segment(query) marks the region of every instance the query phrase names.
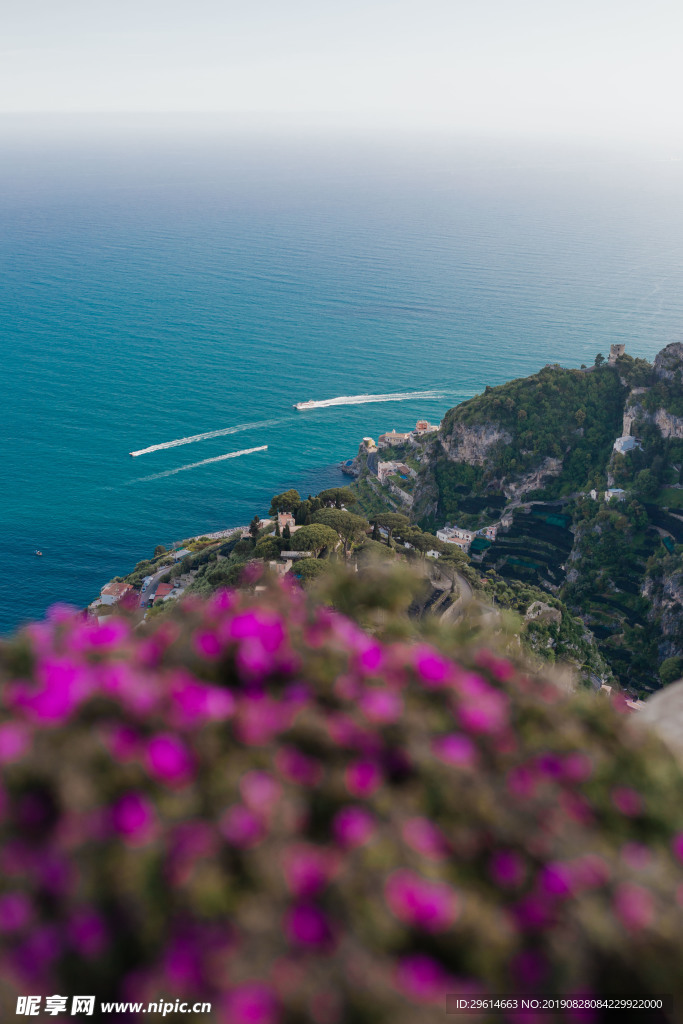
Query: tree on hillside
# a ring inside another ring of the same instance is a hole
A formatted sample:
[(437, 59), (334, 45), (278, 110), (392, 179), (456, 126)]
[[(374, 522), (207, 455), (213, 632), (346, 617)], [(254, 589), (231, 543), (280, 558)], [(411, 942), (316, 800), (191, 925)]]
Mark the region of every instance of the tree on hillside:
[(344, 552), (345, 558), (348, 554), (350, 543), (364, 537), (368, 528), (368, 522), (363, 518), (341, 509), (326, 508), (314, 513), (311, 517), (312, 523), (320, 523), (334, 529), (343, 541)]
[(287, 491), (273, 496), (271, 502), (269, 513), (270, 517), (275, 517), (278, 512), (287, 512), (294, 513), (301, 503), (301, 497), (299, 493), (296, 489), (291, 489)]
[(410, 522), (407, 516), (397, 513), (383, 513), (374, 516), (372, 522), (379, 527), (387, 530), (387, 544), (391, 545), (392, 536), (394, 532), (408, 529), (410, 526)]
[(290, 541), (291, 537), (291, 531), (290, 527), (288, 523), (286, 523), (282, 531), (282, 537), (283, 541)]
[(268, 536), (259, 540), (256, 544), (253, 550), (253, 557), (265, 560), (265, 561), (276, 560), (279, 558), (280, 550), (280, 544), (276, 538), (272, 536)]
[(155, 547), (154, 552), (154, 558), (158, 557), (166, 553), (167, 550), (165, 546), (160, 544)]
[(249, 532), (255, 544), (257, 540), (259, 533), (261, 521), (258, 515), (255, 515), (251, 521), (249, 525)]
[(291, 549), (297, 551), (311, 551), (317, 558), (324, 549), (333, 550), (339, 542), (339, 538), (337, 532), (328, 526), (318, 523), (302, 527), (293, 534), (290, 543)]
[(604, 355), (603, 357), (602, 353), (598, 353), (595, 358), (595, 363), (593, 364), (597, 367), (599, 367), (604, 364), (605, 360)]
[(312, 581), (329, 572), (332, 567), (328, 561), (311, 558), (305, 558), (299, 560), (295, 563), (290, 571), (290, 575), (296, 578), (302, 583), (307, 583)]
[(329, 507), (333, 506), (340, 510), (344, 506), (353, 505), (357, 504), (357, 500), (353, 491), (348, 487), (338, 487), (325, 490), (319, 493), (318, 497), (323, 504)]

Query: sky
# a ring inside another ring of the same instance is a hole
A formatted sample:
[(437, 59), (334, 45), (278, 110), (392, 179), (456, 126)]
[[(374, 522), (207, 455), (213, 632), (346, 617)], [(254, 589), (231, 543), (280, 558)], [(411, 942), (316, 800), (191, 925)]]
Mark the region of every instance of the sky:
[(0, 113), (57, 112), (218, 112), (231, 115), (332, 121), (362, 127), (415, 125), (437, 130), (598, 138), (605, 136), (638, 141), (683, 141), (683, 123), (678, 110), (683, 88), (683, 62), (680, 58), (683, 6), (678, 0), (343, 0), (96, 0), (23, 0), (2, 5), (0, 16)]

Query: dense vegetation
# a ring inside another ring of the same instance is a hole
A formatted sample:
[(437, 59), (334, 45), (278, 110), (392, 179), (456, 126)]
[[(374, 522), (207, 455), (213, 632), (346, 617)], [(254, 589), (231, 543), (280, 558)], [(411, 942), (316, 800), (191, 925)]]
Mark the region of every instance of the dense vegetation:
[(439, 479), (440, 512), (447, 517), (460, 508), (456, 495), (458, 487), (466, 486), (469, 493), (480, 494), (488, 490), (499, 493), (507, 480), (535, 469), (547, 458), (562, 459), (561, 474), (545, 486), (546, 496), (550, 498), (602, 483), (613, 440), (621, 431), (621, 420), (626, 391), (613, 368), (603, 366), (584, 371), (564, 369), (550, 364), (535, 375), (493, 388), (449, 411), (443, 422), (442, 433), (446, 441), (457, 426), (474, 427), (493, 425), (505, 431), (512, 438), (509, 443), (500, 442), (491, 449), (484, 466), (469, 466), (456, 472), (442, 467)]
[(427, 621), (428, 636), (405, 613), (412, 596), (405, 579), (379, 571), (346, 575), (315, 597), (279, 584), (257, 596), (221, 591), (205, 603), (196, 599), (137, 630), (117, 613), (103, 625), (60, 608), (0, 650), (0, 757), (4, 769), (0, 831), (0, 1006), (13, 1017), (18, 994), (88, 992), (100, 999), (154, 1001), (162, 994), (213, 1005), (213, 1018), (229, 1024), (436, 1024), (443, 1020), (445, 995), (543, 992), (682, 997), (683, 908), (673, 895), (683, 887), (683, 776), (667, 751), (606, 700), (562, 692), (552, 677), (492, 651), (493, 635), (466, 636)]

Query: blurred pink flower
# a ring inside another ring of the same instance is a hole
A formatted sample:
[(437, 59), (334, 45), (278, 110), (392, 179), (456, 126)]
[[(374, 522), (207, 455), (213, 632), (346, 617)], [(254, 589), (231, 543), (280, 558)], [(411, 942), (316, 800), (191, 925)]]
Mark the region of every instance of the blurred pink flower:
[(329, 921), (321, 909), (311, 903), (300, 903), (289, 910), (285, 919), (285, 932), (289, 941), (294, 944), (309, 947), (328, 947), (332, 938), (332, 933)]
[(443, 1000), (449, 988), (449, 976), (440, 964), (431, 957), (424, 954), (419, 953), (402, 957), (397, 964), (394, 975), (394, 983), (398, 991), (415, 1003), (437, 1003)]
[(224, 1024), (276, 1024), (279, 1018), (279, 1012), (276, 998), (270, 987), (259, 982), (248, 982), (233, 989), (225, 998), (221, 1019)]
[(345, 772), (345, 782), (350, 795), (357, 797), (369, 797), (378, 789), (382, 781), (382, 776), (378, 766), (374, 761), (366, 760), (360, 760), (349, 765)]
[(456, 894), (447, 883), (428, 880), (408, 870), (398, 869), (390, 876), (385, 886), (385, 898), (390, 910), (399, 920), (429, 932), (440, 932), (450, 927), (457, 917), (459, 904)]
[(645, 869), (651, 864), (653, 857), (652, 852), (649, 847), (642, 843), (633, 841), (625, 843), (621, 848), (621, 857), (627, 865), (635, 870), (641, 870)]
[(209, 630), (200, 630), (193, 636), (193, 645), (198, 654), (207, 659), (214, 660), (220, 657), (222, 650), (222, 645), (218, 636), (213, 632)]
[(477, 749), (474, 743), (469, 737), (459, 734), (449, 734), (435, 739), (432, 744), (433, 753), (443, 762), (450, 765), (466, 767), (471, 765), (477, 759)]
[(300, 843), (294, 845), (286, 850), (283, 859), (283, 869), (287, 885), (294, 895), (298, 897), (312, 897), (327, 884), (335, 869), (335, 859), (332, 851), (306, 843)]
[(433, 648), (422, 643), (414, 649), (413, 662), (422, 681), (431, 689), (445, 685), (452, 677), (452, 664)]
[[(472, 686), (472, 694), (466, 689), (458, 707), (458, 717), (463, 727), (471, 732), (489, 734), (499, 732), (507, 725), (509, 703), (507, 695), (485, 684), (483, 687)], [(470, 676), (469, 681), (479, 678)]]
[(193, 778), (195, 771), (194, 759), (187, 747), (178, 737), (171, 733), (164, 733), (154, 737), (147, 743), (146, 758), (146, 765), (149, 772), (158, 779), (168, 785), (174, 787), (182, 786), (186, 784)]
[(220, 830), (229, 843), (237, 848), (248, 849), (260, 842), (265, 833), (263, 821), (251, 811), (239, 803), (227, 809), (220, 823)]
[(106, 946), (106, 932), (104, 922), (100, 914), (88, 907), (74, 912), (68, 923), (68, 934), (70, 941), (80, 954), (87, 957), (94, 957), (99, 955)]
[(376, 827), (373, 815), (363, 807), (353, 806), (348, 806), (341, 809), (334, 817), (332, 828), (335, 839), (341, 846), (350, 848), (363, 845), (372, 837)]
[(305, 754), (294, 747), (282, 747), (275, 756), (275, 763), (278, 770), (286, 779), (297, 784), (310, 787), (316, 786), (321, 780), (323, 773), (323, 768), (319, 761)]
[(129, 792), (120, 798), (113, 808), (112, 813), (112, 819), (115, 830), (121, 834), (129, 845), (142, 845), (150, 841), (155, 831), (155, 815), (153, 806), (145, 796), (136, 792)]
[(362, 712), (369, 721), (379, 723), (388, 723), (397, 721), (403, 713), (403, 701), (400, 695), (394, 691), (378, 687), (369, 687), (362, 693), (358, 702)]
[(613, 789), (611, 793), (612, 804), (623, 814), (630, 817), (635, 817), (642, 813), (643, 807), (643, 801), (641, 796), (635, 789), (628, 787), (620, 786)]
[(443, 833), (435, 824), (425, 817), (414, 817), (404, 823), (401, 830), (403, 839), (410, 847), (429, 859), (436, 861), (441, 861), (448, 855), (449, 845)]
[(619, 920), (629, 931), (636, 931), (648, 927), (654, 919), (654, 901), (651, 893), (643, 887), (632, 883), (623, 883), (617, 887), (614, 898), (614, 911)]
[(500, 849), (491, 856), (490, 869), (491, 875), (496, 884), (507, 887), (518, 887), (524, 880), (526, 873), (524, 860), (516, 851)]
[(242, 797), (247, 807), (259, 816), (268, 816), (280, 800), (282, 793), (282, 786), (280, 782), (267, 772), (256, 769), (245, 773), (241, 778), (239, 784)]
[(0, 723), (0, 763), (9, 763), (19, 760), (29, 748), (31, 742), (29, 733), (26, 727), (20, 723), (14, 722)]
[(33, 917), (32, 905), (27, 895), (22, 892), (8, 892), (0, 896), (0, 932), (9, 933), (14, 933), (26, 927)]

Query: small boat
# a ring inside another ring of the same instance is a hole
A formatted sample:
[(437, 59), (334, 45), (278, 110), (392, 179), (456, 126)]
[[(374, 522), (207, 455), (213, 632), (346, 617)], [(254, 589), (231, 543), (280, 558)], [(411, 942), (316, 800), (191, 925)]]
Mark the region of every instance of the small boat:
[(42, 557), (43, 552), (37, 549), (35, 550), (35, 554), (36, 556), (40, 556)]
[(294, 404), (294, 408), (298, 410), (303, 410), (307, 409), (314, 408), (317, 404), (315, 400), (309, 400)]

